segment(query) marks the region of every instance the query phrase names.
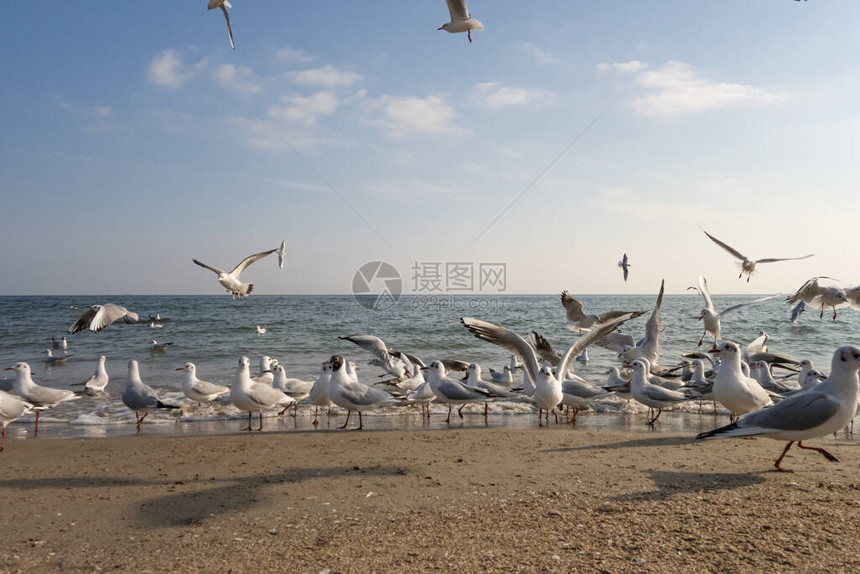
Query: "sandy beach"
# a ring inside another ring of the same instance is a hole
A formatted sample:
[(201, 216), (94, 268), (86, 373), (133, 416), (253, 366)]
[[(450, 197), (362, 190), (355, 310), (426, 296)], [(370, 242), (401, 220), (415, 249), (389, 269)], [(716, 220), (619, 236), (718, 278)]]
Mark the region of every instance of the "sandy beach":
[(795, 473), (772, 473), (772, 463), (785, 443), (759, 438), (700, 442), (687, 435), (581, 431), (560, 425), (546, 429), (292, 433), (274, 432), (212, 436), (139, 436), (89, 440), (12, 440), (2, 454), (3, 547), (0, 568), (5, 572), (54, 571), (274, 571), (309, 572), (430, 571), (505, 572), (515, 571), (652, 572), (856, 571), (860, 566), (860, 448), (852, 441), (818, 440), (810, 443), (829, 448), (842, 462), (831, 464), (815, 452), (792, 449), (784, 464)]

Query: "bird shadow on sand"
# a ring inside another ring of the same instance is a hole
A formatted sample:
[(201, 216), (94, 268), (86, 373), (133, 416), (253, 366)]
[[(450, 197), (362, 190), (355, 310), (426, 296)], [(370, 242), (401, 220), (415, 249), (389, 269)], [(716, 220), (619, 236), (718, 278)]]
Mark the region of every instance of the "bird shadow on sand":
[(197, 525), (214, 516), (244, 512), (271, 500), (273, 493), (270, 488), (282, 484), (297, 483), (322, 479), (354, 476), (363, 478), (370, 476), (382, 477), (408, 474), (404, 467), (382, 466), (363, 468), (347, 466), (292, 469), (279, 473), (264, 473), (210, 480), (211, 487), (201, 486), (189, 489), (182, 483), (178, 484), (172, 483), (164, 485), (168, 493), (141, 500), (136, 503), (138, 521), (141, 527), (154, 528)]
[(628, 440), (612, 443), (598, 444), (548, 449), (541, 451), (549, 453), (568, 452), (587, 450), (603, 450), (648, 447), (660, 447), (686, 445), (691, 445), (696, 443), (695, 437), (679, 436), (662, 436)]
[(765, 478), (758, 473), (711, 473), (663, 471), (651, 469), (647, 471), (656, 488), (652, 491), (621, 494), (610, 499), (617, 502), (630, 501), (653, 501), (662, 500), (675, 495), (709, 492), (747, 487), (765, 482)]

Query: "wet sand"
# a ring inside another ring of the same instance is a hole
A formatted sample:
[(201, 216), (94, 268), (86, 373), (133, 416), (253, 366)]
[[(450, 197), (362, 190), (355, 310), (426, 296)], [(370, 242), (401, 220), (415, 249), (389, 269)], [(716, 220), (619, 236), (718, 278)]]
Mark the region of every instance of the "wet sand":
[(860, 565), (860, 449), (855, 441), (823, 439), (809, 443), (825, 447), (842, 460), (832, 464), (815, 452), (792, 449), (783, 464), (796, 473), (772, 473), (772, 464), (785, 443), (764, 439), (693, 440), (689, 433), (591, 430), (552, 425), (549, 429), (468, 429), (444, 431), (279, 432), (197, 436), (135, 436), (98, 439), (12, 440), (0, 457), (0, 500), (3, 510), (0, 568), (3, 572), (56, 571), (250, 571), (315, 572), (458, 571), (659, 572), (858, 571)]

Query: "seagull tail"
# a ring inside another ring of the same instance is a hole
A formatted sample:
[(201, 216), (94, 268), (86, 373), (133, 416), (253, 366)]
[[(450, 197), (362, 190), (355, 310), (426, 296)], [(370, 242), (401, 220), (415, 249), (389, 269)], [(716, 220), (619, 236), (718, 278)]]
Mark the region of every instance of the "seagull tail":
[(723, 435), (732, 436), (730, 431), (736, 430), (738, 427), (737, 423), (731, 423), (731, 424), (706, 432), (699, 433), (696, 437), (696, 439), (719, 438)]
[(158, 401), (157, 406), (157, 408), (168, 409), (178, 409), (182, 408), (181, 406), (168, 404)]
[(253, 290), (254, 286), (253, 284), (249, 284), (248, 287), (247, 294), (250, 295)]

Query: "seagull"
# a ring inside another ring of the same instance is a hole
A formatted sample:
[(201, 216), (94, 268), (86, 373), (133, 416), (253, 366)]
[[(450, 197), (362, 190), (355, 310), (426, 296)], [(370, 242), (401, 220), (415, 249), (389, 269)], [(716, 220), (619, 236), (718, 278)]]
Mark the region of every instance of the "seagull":
[(283, 269), (286, 255), (286, 240), (282, 241), (282, 242), (277, 250), (278, 262), (279, 269)]
[(239, 410), (248, 411), (248, 426), (244, 430), (251, 430), (251, 418), (253, 412), (259, 412), (259, 424), (258, 431), (262, 431), (263, 421), (262, 411), (277, 406), (286, 408), (293, 403), (294, 399), (266, 384), (252, 381), (250, 375), (250, 361), (248, 357), (242, 356), (239, 362), (233, 383), (230, 388), (230, 400)]
[(751, 412), (732, 424), (699, 434), (696, 438), (701, 439), (759, 435), (774, 439), (789, 441), (774, 465), (778, 472), (792, 472), (779, 466), (790, 448), (796, 441), (799, 448), (817, 451), (829, 461), (838, 462), (837, 458), (822, 448), (803, 446), (802, 440), (829, 435), (845, 427), (855, 416), (860, 388), (858, 373), (860, 369), (860, 347), (847, 345), (837, 349), (833, 356), (830, 377), (809, 391), (791, 396), (771, 407)]
[(445, 421), (450, 424), (452, 405), (459, 404), (458, 415), (463, 419), (462, 410), (465, 404), (486, 402), (490, 396), (488, 391), (471, 387), (447, 375), (447, 370), (442, 361), (432, 361), (429, 366), (424, 368), (426, 372), (426, 378), (432, 391), (436, 397), (436, 402), (448, 404), (448, 416)]
[(719, 312), (716, 312), (709, 290), (706, 278), (702, 276), (698, 276), (698, 288), (705, 302), (705, 308), (701, 310), (698, 320), (703, 321), (704, 331), (698, 345), (701, 346), (706, 335), (711, 334), (715, 339), (714, 343), (716, 346), (716, 340), (720, 338), (721, 334), (721, 320), (724, 315), (748, 305), (772, 299), (779, 295), (774, 295), (734, 305), (726, 308)]
[[(295, 400), (293, 417), (297, 414), (298, 401), (307, 398), (316, 381), (306, 381), (299, 379), (287, 377), (286, 370), (282, 364), (276, 364), (273, 368), (274, 377), (272, 387), (281, 391)], [(323, 376), (324, 370), (324, 366), (320, 366), (319, 376)]]
[(451, 21), (442, 25), (438, 30), (444, 30), (450, 33), (460, 33), (466, 31), (470, 43), (472, 42), (471, 35), (471, 30), (483, 30), (484, 28), (481, 22), (476, 19), (472, 18), (468, 11), (465, 0), (446, 0), (450, 15)]
[(589, 405), (594, 399), (606, 395), (608, 391), (587, 382), (569, 378), (562, 381), (562, 394), (563, 392), (562, 404), (572, 407), (573, 411), (573, 416), (569, 424), (575, 425), (579, 408)]
[(130, 311), (122, 306), (110, 303), (90, 306), (73, 324), (67, 332), (73, 334), (85, 329), (97, 332), (108, 327), (117, 320), (122, 319), (125, 323), (129, 324), (138, 320), (139, 318), (138, 314)]
[(219, 7), (223, 12), (227, 25), (228, 37), (231, 45), (231, 49), (235, 50), (235, 46), (232, 33), (229, 16), (227, 8), (232, 8), (232, 6), (228, 0), (209, 0), (208, 5), (208, 11)]
[(850, 306), (855, 309), (860, 309), (860, 286), (855, 286), (845, 290), (845, 293), (847, 301)]
[(513, 369), (509, 365), (505, 365), (500, 373), (491, 368), (489, 370), (491, 377), (493, 383), (495, 383), (508, 386), (512, 385), (514, 381), (513, 376)]
[(173, 342), (159, 343), (154, 339), (150, 341), (150, 350), (155, 352), (159, 352), (164, 351), (168, 348), (174, 344)]
[(320, 406), (330, 408), (331, 404), (329, 393), (329, 387), (332, 371), (332, 366), (328, 361), (322, 364), (319, 376), (309, 391), (308, 397), (315, 406), (315, 410), (314, 419), (312, 423), (314, 426), (318, 425), (318, 411)]
[(582, 312), (582, 304), (567, 291), (562, 291), (561, 296), (561, 303), (565, 310), (567, 318), (573, 328), (580, 330), (588, 329), (596, 325), (600, 325), (618, 317), (630, 314), (632, 319), (645, 313), (641, 311), (611, 311), (601, 314), (595, 314), (587, 315)]
[(347, 418), (345, 424), (338, 428), (346, 428), (352, 411), (358, 411), (359, 417), (359, 430), (363, 429), (362, 411), (377, 408), (395, 402), (395, 398), (387, 392), (371, 387), (360, 382), (351, 381), (346, 371), (346, 362), (341, 355), (333, 355), (330, 360), (332, 371), (331, 379), (329, 385), (329, 395), (332, 402), (336, 405), (347, 410)]
[[(475, 389), (486, 391), (490, 397), (495, 397), (507, 395), (510, 391), (510, 388), (482, 380), (482, 367), (476, 363), (470, 363), (467, 378), (465, 382), (466, 385)], [(484, 411), (485, 417), (488, 413), (488, 403), (484, 402), (485, 407)]]
[(228, 387), (215, 384), (199, 379), (196, 373), (196, 366), (193, 362), (188, 362), (182, 367), (175, 368), (178, 371), (184, 371), (184, 374), (181, 387), (184, 394), (190, 399), (197, 402), (199, 407), (204, 402), (208, 402), (210, 406), (214, 406), (213, 401), (222, 396), (229, 394), (230, 390)]
[(619, 261), (617, 265), (622, 269), (623, 273), (623, 278), (625, 282), (627, 281), (629, 272), (629, 267), (630, 265), (628, 261), (628, 257), (625, 252), (621, 261)]
[(266, 328), (261, 326), (262, 325), (256, 325), (256, 331), (258, 335), (262, 335), (266, 333), (267, 331), (267, 329)]
[(776, 258), (750, 259), (735, 249), (724, 243), (703, 230), (706, 235), (716, 244), (721, 247), (740, 261), (741, 269), (740, 278), (747, 272), (747, 282), (749, 282), (751, 276), (754, 271), (757, 264), (793, 260), (797, 260), (806, 259), (811, 257), (815, 254), (809, 254), (801, 257), (785, 258)]
[(425, 381), (413, 390), (407, 392), (406, 401), (412, 403), (418, 403), (421, 405), (422, 415), (422, 422), (425, 416), (429, 421), (430, 415), (430, 408), (429, 403), (433, 402), (437, 397), (433, 391), (429, 381)]
[(155, 323), (156, 322), (151, 321), (150, 324), (150, 328), (159, 329), (164, 327), (164, 325)]
[(0, 439), (0, 451), (3, 451), (5, 447), (6, 429), (7, 425), (28, 413), (35, 406), (15, 396), (8, 394), (4, 391), (0, 391), (0, 426), (2, 426), (2, 439)]
[(67, 354), (60, 356), (54, 356), (51, 349), (46, 349), (43, 351), (47, 354), (45, 361), (48, 366), (60, 366), (64, 364), (73, 355)]
[(79, 383), (72, 383), (72, 386), (84, 386), (87, 393), (91, 395), (99, 393), (104, 393), (109, 380), (109, 378), (105, 368), (106, 358), (103, 354), (98, 359), (95, 371), (93, 375), (87, 381)]
[[(128, 373), (125, 386), (121, 396), (123, 403), (135, 412), (137, 429), (139, 431), (143, 421), (149, 413), (150, 409), (162, 408), (165, 409), (176, 409), (180, 408), (179, 406), (166, 404), (160, 400), (155, 390), (141, 381), (139, 370), (138, 361), (131, 359), (128, 364)], [(139, 411), (144, 411), (143, 416), (140, 416)]]
[(5, 370), (15, 371), (16, 375), (11, 392), (32, 405), (36, 411), (35, 426), (35, 432), (38, 432), (39, 411), (54, 407), (63, 402), (80, 398), (72, 390), (58, 389), (37, 385), (32, 379), (30, 365), (25, 362), (19, 362)]
[(253, 284), (240, 282), (240, 274), (252, 263), (277, 251), (273, 249), (251, 255), (242, 260), (233, 270), (229, 272), (207, 265), (196, 259), (191, 259), (194, 263), (211, 271), (217, 274), (219, 283), (223, 286), (232, 297), (234, 301), (238, 298), (249, 295), (253, 289)]
[(820, 307), (820, 319), (823, 315), (825, 307), (832, 307), (833, 311), (833, 321), (837, 316), (836, 308), (850, 303), (848, 291), (842, 290), (834, 286), (823, 286), (818, 283), (818, 279), (827, 279), (834, 280), (833, 278), (824, 276), (818, 276), (808, 280), (791, 296), (786, 299), (789, 304), (798, 303), (792, 311), (791, 319), (794, 323), (803, 311), (801, 304), (808, 304)]
[(275, 362), (272, 358), (266, 355), (262, 355), (259, 360), (259, 365), (260, 373), (257, 377), (252, 377), (252, 381), (267, 384), (271, 386), (274, 380), (273, 366)]
[(387, 347), (383, 340), (373, 335), (352, 335), (338, 337), (339, 339), (349, 341), (355, 344), (374, 355), (374, 358), (370, 364), (377, 366), (398, 379), (401, 379), (408, 375), (411, 370), (406, 364), (403, 359), (403, 354), (399, 357), (395, 357)]
[(692, 400), (682, 392), (671, 390), (651, 383), (648, 379), (650, 368), (647, 359), (640, 358), (633, 361), (632, 366), (633, 375), (631, 381), (631, 394), (634, 399), (650, 408), (657, 409), (657, 414), (646, 424), (652, 427), (664, 409), (678, 403)]
[[(645, 336), (633, 345), (616, 340), (615, 333), (607, 333), (608, 336), (598, 340), (596, 344), (617, 352), (625, 361), (630, 362), (638, 358), (644, 358), (648, 360), (652, 370), (657, 366), (657, 362), (661, 353), (660, 337), (663, 327), (660, 311), (664, 292), (665, 281), (661, 281), (661, 285), (654, 308), (646, 322), (645, 331)], [(628, 336), (623, 336), (632, 344), (633, 339)]]
[(713, 386), (714, 398), (730, 411), (732, 423), (738, 414), (742, 414), (771, 405), (773, 400), (757, 381), (744, 374), (741, 367), (741, 353), (740, 348), (735, 342), (722, 342), (709, 352), (719, 353), (721, 363), (716, 375)]
[(67, 349), (68, 345), (67, 340), (64, 335), (59, 342), (53, 337), (51, 338), (52, 344), (52, 348), (55, 350), (63, 350)]
[(539, 426), (543, 426), (542, 414), (545, 409), (548, 424), (548, 415), (551, 410), (557, 419), (555, 408), (563, 400), (562, 384), (571, 361), (584, 349), (631, 318), (631, 313), (610, 320), (575, 340), (562, 356), (554, 373), (551, 367), (539, 367), (538, 355), (533, 347), (521, 336), (501, 326), (475, 318), (462, 317), (460, 321), (472, 334), (478, 338), (500, 346), (519, 356), (523, 362), (526, 373), (534, 384), (535, 390), (533, 398), (539, 407)]

